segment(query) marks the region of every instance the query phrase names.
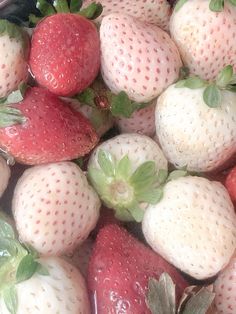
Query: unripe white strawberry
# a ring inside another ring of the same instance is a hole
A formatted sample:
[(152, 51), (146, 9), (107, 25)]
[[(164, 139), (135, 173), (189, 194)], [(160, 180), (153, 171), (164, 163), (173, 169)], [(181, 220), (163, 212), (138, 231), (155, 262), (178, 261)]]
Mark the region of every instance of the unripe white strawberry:
[(8, 183), (10, 176), (10, 169), (5, 160), (0, 156), (0, 197), (2, 196), (8, 184)]
[(22, 242), (27, 243), (34, 247), (38, 252), (44, 255), (59, 255), (72, 250), (86, 239), (91, 231), (95, 226), (99, 216), (100, 201), (96, 193), (88, 183), (86, 177), (78, 166), (71, 162), (62, 162), (58, 163), (37, 166), (27, 169), (17, 183), (14, 193), (12, 204), (12, 208), (19, 236)]
[(11, 92), (17, 89), (21, 82), (26, 82), (28, 77), (27, 52), (28, 41), (27, 34), (22, 31), (19, 27), (5, 20), (0, 20), (0, 57), (1, 55), (0, 64), (0, 98), (5, 97)]
[(144, 218), (142, 224), (142, 229), (146, 240), (151, 247), (169, 262), (184, 272), (197, 279), (205, 279), (215, 275), (226, 266), (233, 254), (236, 246), (236, 216), (233, 205), (227, 191), (221, 183), (210, 181), (204, 178), (188, 176), (176, 179), (167, 183), (164, 188), (163, 197), (159, 203), (155, 205), (150, 205), (144, 214)]
[(128, 15), (122, 14), (110, 14), (103, 18), (100, 29), (101, 51), (101, 70), (103, 78), (105, 82), (112, 92), (116, 94), (122, 91), (126, 92), (130, 99), (138, 102), (142, 102), (146, 103), (157, 97), (165, 88), (177, 80), (179, 74), (179, 70), (182, 64), (178, 50), (168, 34), (157, 26), (145, 23)]

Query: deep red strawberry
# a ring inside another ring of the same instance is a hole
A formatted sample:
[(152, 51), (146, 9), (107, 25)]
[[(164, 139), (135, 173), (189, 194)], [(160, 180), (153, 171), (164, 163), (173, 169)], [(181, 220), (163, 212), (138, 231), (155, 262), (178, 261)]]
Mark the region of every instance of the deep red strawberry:
[(58, 95), (65, 96), (70, 96), (78, 93), (90, 85), (97, 75), (100, 64), (100, 45), (98, 32), (94, 24), (85, 18), (77, 14), (63, 13), (59, 13), (48, 17), (42, 20), (36, 27), (32, 37), (30, 59), (30, 64), (31, 70), (36, 79), (39, 84), (47, 88), (52, 92)]
[(225, 184), (231, 197), (232, 201), (236, 203), (236, 165), (229, 173), (226, 179), (226, 180)]
[(167, 272), (171, 276), (177, 287), (177, 296), (179, 297), (186, 285), (185, 281), (175, 268), (169, 264), (162, 258), (137, 240), (124, 229), (116, 225), (108, 225), (102, 229), (98, 235), (94, 249), (89, 263), (88, 282), (91, 293), (95, 300), (96, 307), (96, 312), (100, 314), (114, 313), (139, 314), (151, 313), (146, 304), (145, 299), (147, 291), (149, 278), (153, 277), (158, 279), (163, 272)]
[[(81, 114), (72, 109), (56, 96), (43, 88), (34, 87), (27, 90), (24, 100), (11, 106), (19, 110), (26, 119), (22, 124), (11, 125), (4, 128), (0, 128), (0, 147), (15, 157), (16, 161), (29, 165), (69, 160), (85, 155), (94, 147), (98, 140), (97, 135), (87, 119)], [(0, 123), (1, 121), (1, 112), (0, 114)]]

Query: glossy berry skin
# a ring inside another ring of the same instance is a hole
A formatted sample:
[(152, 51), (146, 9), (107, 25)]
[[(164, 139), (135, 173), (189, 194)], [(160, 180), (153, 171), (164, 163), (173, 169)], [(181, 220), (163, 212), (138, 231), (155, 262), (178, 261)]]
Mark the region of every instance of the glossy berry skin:
[(225, 184), (228, 191), (231, 197), (232, 201), (236, 203), (236, 165), (229, 173), (226, 179)]
[(124, 229), (116, 225), (108, 225), (99, 232), (92, 255), (90, 260), (88, 276), (88, 283), (90, 291), (95, 301), (95, 313), (104, 314), (111, 313), (142, 314), (149, 314), (150, 312), (146, 305), (145, 298), (147, 292), (148, 280), (151, 277), (159, 278), (162, 272), (166, 272), (171, 276), (177, 287), (177, 298), (181, 294), (186, 286), (186, 282), (174, 267), (172, 266), (162, 258), (132, 236)]
[(100, 64), (100, 49), (99, 36), (96, 28), (94, 24), (82, 16), (74, 14), (66, 14), (62, 13), (47, 17), (38, 24), (32, 36), (30, 59), (30, 64), (31, 70), (37, 82), (41, 85), (47, 88), (52, 92), (61, 96), (71, 96), (80, 92), (90, 85), (97, 75)]

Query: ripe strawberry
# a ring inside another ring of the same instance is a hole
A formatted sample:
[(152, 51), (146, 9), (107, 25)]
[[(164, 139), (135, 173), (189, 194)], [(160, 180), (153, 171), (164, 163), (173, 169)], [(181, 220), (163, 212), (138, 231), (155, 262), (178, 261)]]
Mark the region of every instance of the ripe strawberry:
[(19, 27), (14, 24), (9, 22), (6, 20), (0, 20), (0, 54), (1, 58), (0, 63), (0, 98), (6, 97), (9, 93), (17, 89), (19, 84), (22, 82), (26, 82), (28, 77), (28, 67), (27, 63), (28, 53), (28, 38), (26, 33)]
[(115, 214), (118, 219), (126, 221), (134, 220), (141, 221), (144, 210), (148, 203), (156, 203), (163, 193), (158, 184), (162, 183), (162, 178), (166, 176), (167, 170), (167, 162), (162, 152), (157, 144), (153, 140), (146, 136), (137, 134), (122, 134), (104, 142), (95, 148), (91, 156), (88, 165), (88, 174), (91, 182), (106, 206), (115, 210)]
[(236, 313), (236, 292), (235, 288), (236, 284), (236, 256), (234, 255), (230, 262), (224, 270), (222, 271), (217, 279), (214, 284), (214, 291), (216, 295), (215, 298), (215, 302), (218, 313), (219, 314), (232, 314)]
[(130, 118), (121, 117), (116, 119), (116, 123), (121, 133), (137, 133), (145, 135), (152, 137), (155, 133), (155, 110), (156, 100), (154, 100), (151, 104), (144, 108), (139, 110), (135, 111)]
[(227, 176), (225, 183), (227, 189), (230, 195), (233, 202), (236, 202), (236, 165), (229, 173)]
[(213, 12), (209, 7), (210, 1), (202, 0), (187, 0), (179, 10), (174, 9), (170, 22), (170, 31), (173, 39), (177, 45), (184, 63), (190, 70), (190, 73), (197, 75), (204, 79), (214, 79), (220, 70), (226, 65), (231, 64), (236, 71), (236, 8), (231, 1), (224, 1), (224, 9), (220, 12)]
[[(113, 13), (124, 14), (122, 13), (128, 14), (145, 22), (156, 25), (163, 29), (167, 30), (169, 25), (170, 13), (170, 6), (167, 0), (154, 0), (156, 1), (150, 0), (145, 1), (141, 0), (135, 0), (135, 4), (130, 0), (123, 1), (115, 0), (101, 0), (100, 2), (103, 7), (103, 11), (97, 20), (97, 21), (101, 22), (104, 16), (111, 14), (109, 13)], [(93, 2), (93, 0), (86, 0), (83, 2), (83, 6), (87, 6), (89, 4)]]
[(99, 215), (100, 201), (97, 195), (89, 185), (85, 176), (78, 166), (71, 162), (57, 163), (37, 166), (27, 169), (19, 180), (16, 186), (12, 202), (12, 209), (19, 235), (22, 242), (28, 243), (36, 249), (40, 253), (44, 255), (58, 255), (71, 251), (86, 239), (95, 226)]
[(176, 179), (167, 183), (164, 188), (164, 195), (162, 199), (158, 204), (149, 206), (145, 212), (142, 224), (142, 229), (146, 240), (151, 247), (168, 261), (189, 275), (197, 279), (205, 279), (215, 275), (226, 266), (234, 252), (236, 245), (236, 217), (233, 205), (226, 190), (222, 184), (199, 177), (194, 177), (189, 176)]
[[(22, 121), (22, 124), (9, 126), (4, 128), (0, 128), (0, 146), (9, 153), (14, 156), (18, 162), (32, 165), (36, 164), (60, 161), (73, 159), (85, 155), (93, 148), (97, 141), (97, 135), (87, 120), (79, 113), (71, 109), (67, 106), (58, 98), (45, 89), (34, 87), (27, 90), (24, 100), (7, 108), (19, 109), (26, 119)], [(10, 113), (8, 117), (10, 122), (9, 124), (15, 124), (14, 116)], [(0, 124), (1, 122), (1, 112), (0, 114)]]
[(204, 172), (211, 171), (224, 164), (236, 151), (236, 129), (235, 125), (236, 117), (236, 108), (234, 104), (236, 101), (236, 94), (230, 91), (222, 90), (221, 95), (222, 100), (220, 106), (216, 108), (208, 106), (204, 101), (204, 87), (192, 89), (186, 87), (176, 88), (178, 85), (172, 85), (158, 98), (156, 110), (156, 132), (164, 153), (169, 161), (177, 167), (182, 167), (186, 166), (188, 170)]
[(151, 277), (158, 279), (163, 272), (167, 272), (172, 278), (176, 285), (177, 298), (179, 298), (187, 284), (183, 277), (179, 274), (177, 270), (162, 258), (137, 240), (124, 229), (116, 225), (108, 225), (102, 229), (98, 235), (92, 255), (90, 260), (88, 274), (88, 282), (89, 288), (94, 299), (95, 308), (95, 312), (100, 314), (115, 313), (138, 314), (145, 313), (151, 313), (147, 307), (145, 300), (148, 288), (148, 282)]
[(4, 192), (7, 187), (9, 181), (10, 175), (11, 174), (10, 169), (5, 160), (0, 156), (0, 188), (0, 197), (2, 196)]
[(148, 24), (130, 16), (122, 14), (111, 14), (103, 18), (100, 29), (101, 51), (101, 70), (104, 81), (113, 93), (126, 92), (130, 99), (139, 102), (148, 102), (155, 98), (168, 86), (177, 80), (182, 63), (177, 49), (174, 43), (170, 38), (168, 34), (155, 25)]
[(47, 88), (52, 92), (58, 95), (65, 96), (71, 96), (80, 92), (92, 83), (98, 73), (100, 62), (100, 45), (98, 32), (94, 24), (85, 18), (77, 14), (64, 13), (60, 13), (45, 18), (37, 25), (32, 36), (30, 58), (30, 64), (31, 70), (37, 82), (41, 85)]

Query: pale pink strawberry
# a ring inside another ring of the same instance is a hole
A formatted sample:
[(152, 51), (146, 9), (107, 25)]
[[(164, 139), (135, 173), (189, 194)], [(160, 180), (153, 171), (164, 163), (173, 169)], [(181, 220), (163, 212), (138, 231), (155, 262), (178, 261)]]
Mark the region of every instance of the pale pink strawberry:
[(231, 1), (224, 1), (224, 8), (222, 12), (214, 12), (210, 10), (209, 5), (210, 1), (206, 0), (188, 0), (178, 11), (174, 10), (170, 23), (170, 29), (171, 35), (178, 47), (182, 58), (185, 65), (189, 67), (191, 73), (198, 75), (204, 79), (213, 79), (224, 66), (231, 64), (236, 71), (236, 7), (229, 3)]
[(2, 196), (8, 184), (10, 176), (10, 169), (5, 160), (0, 156), (0, 197)]
[(62, 162), (58, 163), (37, 166), (27, 169), (17, 183), (14, 193), (12, 204), (12, 208), (19, 236), (22, 242), (30, 243), (38, 252), (44, 255), (59, 255), (71, 251), (86, 239), (91, 231), (95, 226), (98, 219), (100, 206), (100, 201), (96, 193), (89, 185), (85, 176), (78, 166), (71, 162)]
[(121, 133), (137, 133), (145, 135), (152, 137), (154, 134), (156, 129), (155, 126), (155, 109), (156, 101), (155, 99), (153, 103), (142, 109), (135, 111), (130, 118), (121, 117), (116, 119), (116, 124), (118, 127)]
[(28, 67), (27, 63), (28, 53), (28, 35), (19, 27), (14, 24), (9, 22), (6, 20), (0, 20), (0, 79), (0, 98), (5, 97), (11, 92), (17, 89), (20, 83), (27, 81), (28, 75)]
[[(170, 6), (167, 0), (136, 0), (135, 3), (131, 0), (102, 0), (98, 1), (103, 5), (103, 11), (101, 15), (97, 19), (98, 22), (101, 22), (102, 18), (107, 15), (111, 13), (116, 13), (121, 14), (123, 13), (128, 14), (145, 22), (156, 25), (164, 29), (168, 29), (169, 20), (171, 11)], [(91, 0), (85, 0), (83, 3), (83, 8), (95, 1)]]
[(138, 102), (149, 102), (155, 98), (168, 86), (177, 80), (182, 63), (177, 48), (167, 33), (156, 26), (141, 21), (128, 15), (122, 14), (111, 14), (103, 18), (100, 29), (101, 49), (101, 70), (104, 81), (114, 94), (125, 91), (131, 100)]
[(221, 314), (235, 314), (236, 312), (236, 255), (234, 255), (234, 256), (227, 267), (223, 270), (214, 284), (214, 292), (216, 293), (215, 300), (215, 304), (218, 312), (216, 313)]

